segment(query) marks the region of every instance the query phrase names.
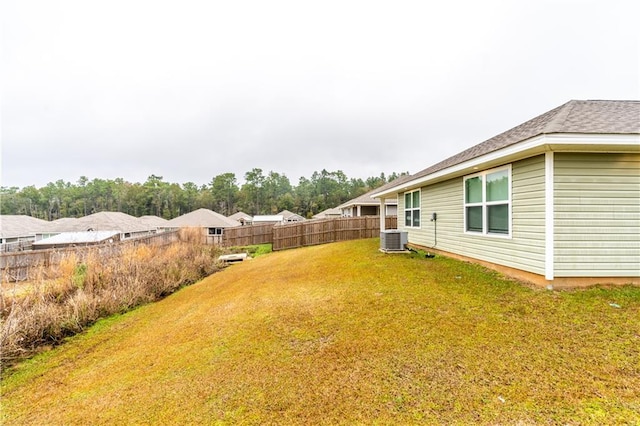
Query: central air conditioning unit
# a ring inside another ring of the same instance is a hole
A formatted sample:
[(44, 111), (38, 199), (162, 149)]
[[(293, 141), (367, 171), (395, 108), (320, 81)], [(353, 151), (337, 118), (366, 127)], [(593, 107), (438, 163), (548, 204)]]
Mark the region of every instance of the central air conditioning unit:
[(408, 242), (408, 233), (405, 231), (400, 231), (395, 229), (393, 230), (389, 230), (381, 231), (380, 238), (381, 251), (401, 251), (405, 250), (405, 247)]

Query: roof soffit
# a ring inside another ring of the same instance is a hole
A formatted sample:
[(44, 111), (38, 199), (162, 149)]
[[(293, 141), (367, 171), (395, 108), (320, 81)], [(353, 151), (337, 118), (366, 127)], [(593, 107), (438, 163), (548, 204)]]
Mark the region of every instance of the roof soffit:
[(554, 135), (541, 135), (504, 148), (454, 165), (422, 176), (417, 176), (413, 179), (401, 183), (372, 195), (379, 197), (386, 195), (394, 195), (398, 193), (419, 188), (427, 183), (431, 184), (476, 172), (481, 169), (486, 169), (510, 162), (517, 161), (549, 151), (558, 152), (629, 153), (640, 153), (640, 134), (633, 134), (623, 135), (619, 134), (605, 135), (577, 134), (556, 134)]

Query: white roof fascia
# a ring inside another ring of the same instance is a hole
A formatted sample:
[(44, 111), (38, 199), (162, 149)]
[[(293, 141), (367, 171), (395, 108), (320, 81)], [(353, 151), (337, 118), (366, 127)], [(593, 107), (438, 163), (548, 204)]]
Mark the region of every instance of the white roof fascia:
[(603, 148), (595, 151), (612, 152), (640, 152), (640, 134), (572, 134), (562, 134), (540, 135), (515, 144), (460, 163), (433, 173), (388, 189), (382, 192), (371, 194), (375, 199), (387, 195), (394, 195), (400, 192), (420, 187), (429, 182), (443, 178), (476, 167), (502, 159), (510, 158), (509, 161), (515, 161), (514, 156), (526, 153), (532, 155), (538, 154), (548, 151), (571, 151), (575, 150), (584, 151), (589, 148), (599, 147)]
[[(357, 203), (350, 203), (339, 206), (338, 208), (348, 208), (358, 206), (378, 206), (381, 204), (378, 202), (359, 202)], [(397, 205), (397, 200), (393, 199), (385, 199), (385, 204), (390, 205)]]
[[(361, 201), (361, 202), (350, 200), (336, 207), (336, 208), (341, 209), (347, 208), (360, 205), (361, 206), (379, 206), (381, 202), (377, 201)], [(389, 205), (397, 205), (397, 200), (393, 199), (385, 199), (385, 203)]]

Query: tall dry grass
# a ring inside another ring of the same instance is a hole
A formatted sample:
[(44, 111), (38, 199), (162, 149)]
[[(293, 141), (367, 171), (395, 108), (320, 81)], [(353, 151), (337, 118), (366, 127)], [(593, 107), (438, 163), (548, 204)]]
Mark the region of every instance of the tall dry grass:
[(216, 247), (193, 243), (198, 239), (194, 231), (185, 231), (181, 236), (181, 241), (168, 246), (142, 246), (124, 248), (119, 256), (108, 258), (100, 258), (96, 251), (92, 251), (82, 260), (71, 254), (51, 270), (40, 269), (29, 290), (17, 296), (9, 292), (2, 295), (0, 318), (0, 362), (7, 364), (31, 355), (44, 346), (57, 344), (66, 337), (80, 332), (100, 318), (127, 311), (137, 306), (157, 300), (220, 269), (221, 265), (217, 260), (220, 253)]

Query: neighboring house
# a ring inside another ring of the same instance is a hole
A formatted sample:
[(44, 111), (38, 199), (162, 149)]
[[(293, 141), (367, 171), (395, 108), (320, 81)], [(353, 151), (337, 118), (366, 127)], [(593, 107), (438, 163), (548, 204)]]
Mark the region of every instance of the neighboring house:
[[(380, 216), (381, 205), (380, 201), (370, 196), (377, 191), (373, 190), (346, 202), (337, 207), (340, 211), (342, 217), (379, 216)], [(397, 216), (397, 199), (388, 198), (384, 200), (384, 216)]]
[(20, 250), (26, 247), (30, 247), (32, 242), (36, 241), (36, 234), (43, 232), (48, 229), (50, 222), (25, 215), (2, 215), (0, 218), (0, 252)]
[(387, 199), (398, 199), (399, 213), (398, 228), (408, 233), (409, 245), (437, 250), (507, 269), (508, 273), (519, 274), (539, 284), (578, 285), (593, 283), (639, 283), (640, 273), (640, 101), (574, 101), (569, 102), (413, 175), (384, 186), (372, 194), (382, 202)]
[[(145, 216), (138, 218), (119, 212), (101, 212), (79, 218), (61, 218), (50, 222), (27, 216), (0, 216), (0, 228), (1, 242), (0, 251), (10, 251), (20, 249), (30, 249), (33, 242), (44, 240), (61, 234), (76, 233), (69, 238), (81, 238), (79, 233), (86, 232), (106, 231), (110, 232), (117, 231), (119, 235), (110, 239), (116, 241), (155, 234), (167, 221), (156, 216)], [(88, 243), (94, 243), (93, 237), (87, 234)], [(84, 244), (81, 242), (73, 241), (69, 244)], [(64, 241), (64, 236), (59, 239), (54, 241)], [(36, 248), (42, 248), (41, 244)]]
[(336, 208), (331, 208), (323, 211), (317, 214), (312, 217), (314, 219), (323, 219), (338, 218), (342, 216), (342, 213), (340, 209)]
[(90, 246), (100, 244), (109, 244), (120, 240), (120, 231), (82, 231), (80, 232), (65, 232), (34, 242), (32, 247), (35, 249), (46, 249), (61, 248), (83, 246)]
[(275, 224), (284, 223), (284, 217), (281, 215), (257, 215), (253, 217), (253, 222), (251, 222), (255, 225), (266, 224)]
[(249, 225), (252, 223), (253, 217), (241, 211), (239, 211), (230, 216), (227, 217), (230, 219), (235, 220), (239, 222), (243, 225)]
[(199, 209), (170, 220), (163, 226), (167, 229), (188, 228), (200, 228), (203, 239), (207, 244), (218, 244), (222, 242), (222, 237), (225, 229), (241, 226), (240, 222), (226, 217), (218, 213), (208, 209), (201, 208)]
[(138, 221), (142, 223), (147, 228), (155, 232), (162, 230), (165, 226), (168, 220), (154, 215), (146, 215), (138, 218)]
[(303, 216), (293, 213), (287, 210), (282, 211), (277, 214), (283, 217), (283, 219), (284, 223), (299, 222), (306, 220)]
[(66, 232), (75, 229), (75, 224), (78, 219), (76, 218), (60, 218), (50, 222), (50, 223), (46, 230), (36, 235), (36, 241), (37, 241), (57, 235), (62, 232)]
[(120, 212), (99, 212), (90, 215), (75, 219), (71, 218), (64, 218), (51, 222), (46, 231), (38, 235), (36, 239), (38, 240), (65, 232), (109, 231), (119, 231), (121, 240), (149, 235), (156, 232), (157, 226), (145, 220)]

